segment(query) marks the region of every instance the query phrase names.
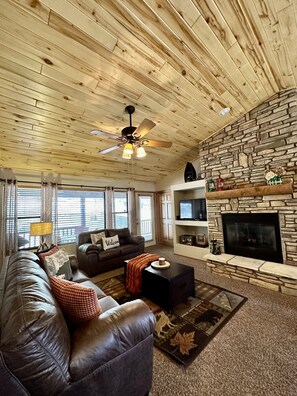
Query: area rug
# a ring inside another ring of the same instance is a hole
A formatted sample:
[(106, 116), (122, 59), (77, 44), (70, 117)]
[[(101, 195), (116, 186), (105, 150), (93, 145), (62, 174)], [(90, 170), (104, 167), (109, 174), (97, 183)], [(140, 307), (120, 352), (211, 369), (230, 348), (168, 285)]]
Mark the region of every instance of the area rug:
[(154, 335), (154, 345), (166, 353), (180, 364), (189, 365), (198, 355), (203, 349), (245, 302), (247, 299), (242, 296), (221, 288), (196, 280), (195, 281), (195, 296), (190, 297), (180, 304), (176, 306), (172, 313), (168, 313), (151, 301), (141, 296), (134, 296), (125, 289), (124, 279), (124, 274), (97, 282), (97, 284), (107, 295), (111, 295), (120, 305), (137, 298), (141, 298), (150, 308), (155, 315), (156, 319), (156, 327)]

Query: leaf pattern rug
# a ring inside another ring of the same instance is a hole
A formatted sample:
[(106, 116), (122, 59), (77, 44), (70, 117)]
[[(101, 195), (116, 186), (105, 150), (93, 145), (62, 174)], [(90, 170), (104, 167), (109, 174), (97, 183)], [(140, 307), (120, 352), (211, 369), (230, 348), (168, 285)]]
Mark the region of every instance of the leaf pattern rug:
[[(154, 345), (168, 354), (179, 363), (188, 366), (211, 340), (244, 303), (247, 299), (242, 296), (221, 288), (196, 280), (195, 281), (195, 296), (188, 298), (182, 303), (175, 307), (172, 313), (168, 313), (148, 299), (142, 298), (145, 303), (147, 303), (156, 316), (156, 327), (154, 337)], [(106, 294), (110, 295), (121, 304), (142, 296), (134, 296), (125, 290), (124, 275), (120, 275), (96, 283)]]

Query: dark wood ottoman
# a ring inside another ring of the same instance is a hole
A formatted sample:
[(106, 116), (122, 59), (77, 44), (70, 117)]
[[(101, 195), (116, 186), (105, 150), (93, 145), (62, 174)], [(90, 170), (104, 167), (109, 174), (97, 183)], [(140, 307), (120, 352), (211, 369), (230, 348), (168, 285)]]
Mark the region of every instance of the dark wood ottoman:
[(194, 270), (192, 267), (177, 263), (172, 262), (169, 268), (165, 269), (155, 269), (151, 266), (149, 266), (142, 271), (142, 293), (144, 296), (160, 306), (170, 313), (174, 307), (190, 296), (195, 296), (194, 274)]

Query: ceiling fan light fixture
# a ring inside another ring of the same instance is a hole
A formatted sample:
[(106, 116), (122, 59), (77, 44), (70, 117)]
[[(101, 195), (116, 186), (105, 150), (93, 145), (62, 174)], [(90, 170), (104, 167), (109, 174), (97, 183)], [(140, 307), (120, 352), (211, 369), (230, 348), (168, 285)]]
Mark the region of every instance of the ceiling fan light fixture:
[(128, 154), (123, 151), (122, 156), (122, 158), (127, 159), (131, 159), (132, 155), (130, 154)]
[(133, 147), (131, 143), (126, 143), (124, 147), (123, 153), (131, 155), (133, 154)]
[(138, 148), (137, 146), (136, 153), (137, 158), (142, 158), (146, 156), (146, 154), (145, 149), (141, 146), (139, 146)]

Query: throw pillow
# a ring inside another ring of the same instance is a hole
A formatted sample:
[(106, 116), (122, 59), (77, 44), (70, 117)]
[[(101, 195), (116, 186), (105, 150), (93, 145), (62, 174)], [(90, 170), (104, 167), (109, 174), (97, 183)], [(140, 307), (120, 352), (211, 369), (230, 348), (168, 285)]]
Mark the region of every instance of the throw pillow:
[(75, 323), (87, 321), (98, 317), (102, 312), (95, 290), (89, 287), (73, 282), (68, 281), (57, 277), (50, 276), (51, 289), (60, 306), (61, 309), (66, 318)]
[(118, 235), (116, 235), (112, 237), (103, 237), (102, 240), (103, 246), (103, 250), (107, 250), (112, 248), (120, 246)]
[(96, 234), (91, 234), (91, 240), (92, 244), (101, 244), (102, 242), (102, 237), (105, 237), (105, 232), (101, 232)]
[(46, 257), (51, 255), (57, 252), (60, 249), (56, 246), (48, 250), (44, 253), (38, 253), (38, 256), (41, 262), (41, 264), (44, 264), (44, 261)]
[(65, 279), (70, 280), (71, 280), (73, 275), (71, 269), (69, 257), (67, 253), (64, 249), (58, 249), (54, 254), (48, 255), (44, 258), (44, 268), (48, 275), (57, 276), (59, 276)]
[(107, 230), (107, 236), (110, 237), (116, 235), (120, 236), (119, 237), (120, 245), (129, 244), (131, 239), (131, 234), (129, 228), (123, 228), (121, 229), (111, 229)]

